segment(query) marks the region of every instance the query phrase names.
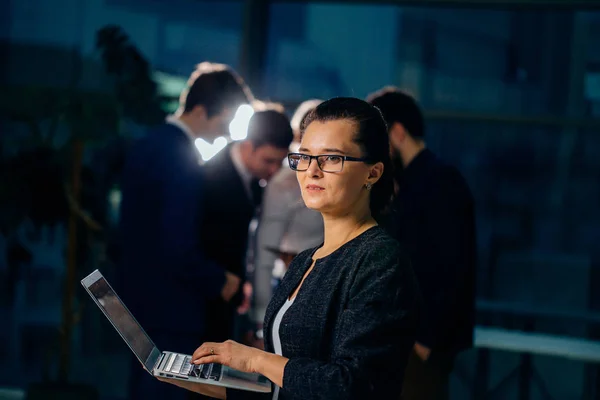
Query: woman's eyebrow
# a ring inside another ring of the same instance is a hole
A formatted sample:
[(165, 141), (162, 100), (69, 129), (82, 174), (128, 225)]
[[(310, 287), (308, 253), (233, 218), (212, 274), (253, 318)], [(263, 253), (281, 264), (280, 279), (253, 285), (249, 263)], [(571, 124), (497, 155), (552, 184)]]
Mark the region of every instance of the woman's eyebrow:
[[(323, 153), (336, 153), (345, 154), (346, 152), (336, 148), (325, 148), (320, 150)], [(311, 152), (308, 148), (302, 147), (297, 151), (302, 152)]]
[(335, 148), (326, 148), (322, 151), (329, 153), (338, 153), (345, 154), (345, 152), (339, 149)]

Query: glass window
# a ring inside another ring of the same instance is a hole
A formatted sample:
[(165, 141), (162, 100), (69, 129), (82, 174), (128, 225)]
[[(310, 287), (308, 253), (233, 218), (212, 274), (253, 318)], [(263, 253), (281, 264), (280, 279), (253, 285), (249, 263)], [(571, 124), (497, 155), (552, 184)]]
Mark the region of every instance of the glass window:
[(241, 0), (224, 2), (214, 1), (177, 0), (167, 2), (155, 0), (109, 0), (96, 5), (92, 2), (86, 7), (87, 17), (87, 49), (93, 48), (94, 32), (103, 25), (113, 23), (121, 25), (156, 69), (172, 74), (189, 75), (195, 64), (205, 60), (225, 63), (237, 68), (240, 54), (243, 9)]
[(319, 4), (276, 4), (271, 5), (270, 24), (268, 40), (267, 65), (264, 78), (266, 93), (272, 98), (284, 101), (295, 101), (313, 97), (325, 98), (342, 95), (363, 97), (374, 88), (394, 81), (397, 46), (397, 17), (398, 9), (394, 6), (343, 5)]
[(197, 63), (204, 61), (222, 62), (238, 68), (241, 44), (243, 8), (241, 0), (224, 2), (216, 1), (180, 0), (163, 1), (155, 0), (96, 0), (92, 1), (60, 0), (50, 3), (40, 0), (32, 0), (24, 2), (9, 2), (8, 11), (11, 23), (1, 32), (11, 45), (7, 66), (7, 81), (13, 83), (42, 83), (46, 85), (67, 85), (71, 81), (73, 72), (73, 48), (84, 55), (83, 84), (91, 88), (98, 89), (105, 87), (106, 81), (100, 78), (103, 67), (97, 62), (96, 43), (96, 32), (104, 26), (113, 24), (120, 26), (154, 69), (173, 75), (187, 77)]
[[(594, 150), (600, 148), (600, 137), (592, 129), (564, 128), (559, 126), (449, 120), (430, 120), (427, 135), (428, 146), (441, 157), (459, 168), (469, 183), (476, 201), (479, 255), (478, 293), (480, 298), (511, 304), (517, 309), (532, 309), (554, 313), (584, 313), (589, 310), (592, 292), (591, 279), (599, 255), (596, 242), (600, 234), (600, 188), (597, 184), (600, 179), (600, 164)], [(549, 321), (539, 320), (533, 329), (546, 332), (586, 336), (585, 324), (556, 318)]]
[(584, 78), (575, 67), (579, 51), (573, 43), (589, 42), (595, 59), (599, 57), (593, 40), (598, 30), (596, 19), (592, 18), (592, 30), (588, 29), (589, 21), (578, 13), (566, 11), (478, 9), (308, 3), (300, 4), (276, 3), (271, 6), (271, 21), (268, 40), (267, 66), (264, 79), (266, 91), (272, 98), (284, 101), (299, 101), (311, 97), (325, 98), (340, 95), (363, 97), (384, 85), (393, 84), (411, 91), (426, 108), (472, 112), (531, 115), (566, 115), (568, 111), (569, 91), (573, 81), (583, 82)]
[(589, 23), (588, 29), (589, 35), (587, 43), (586, 53), (587, 57), (585, 65), (585, 90), (586, 114), (596, 118), (600, 117), (600, 49), (598, 45), (600, 41), (600, 12), (594, 13), (586, 13), (584, 17), (584, 21)]

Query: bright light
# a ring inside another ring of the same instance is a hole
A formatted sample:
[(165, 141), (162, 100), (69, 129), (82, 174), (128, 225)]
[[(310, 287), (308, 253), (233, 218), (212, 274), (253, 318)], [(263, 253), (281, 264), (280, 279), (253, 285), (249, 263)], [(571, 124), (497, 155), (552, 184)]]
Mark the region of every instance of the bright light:
[[(252, 106), (246, 104), (240, 106), (237, 110), (234, 117), (229, 126), (231, 140), (237, 141), (240, 140), (244, 140), (247, 136), (248, 124), (250, 119), (254, 113)], [(228, 141), (226, 137), (221, 136), (216, 138), (212, 144), (201, 138), (196, 139), (194, 143), (200, 153), (202, 160), (206, 162), (213, 157), (227, 145)]]
[(235, 141), (244, 140), (247, 136), (248, 121), (244, 121), (234, 118), (231, 122), (229, 126), (229, 130), (231, 139)]
[(248, 124), (250, 119), (254, 113), (253, 109), (249, 104), (245, 104), (240, 106), (236, 112), (234, 119), (230, 122), (229, 129), (231, 139), (235, 141), (244, 140), (247, 136)]
[(216, 138), (212, 144), (211, 144), (203, 139), (197, 138), (194, 143), (200, 154), (203, 160), (204, 161), (208, 161), (213, 157), (227, 145), (227, 139), (221, 136)]

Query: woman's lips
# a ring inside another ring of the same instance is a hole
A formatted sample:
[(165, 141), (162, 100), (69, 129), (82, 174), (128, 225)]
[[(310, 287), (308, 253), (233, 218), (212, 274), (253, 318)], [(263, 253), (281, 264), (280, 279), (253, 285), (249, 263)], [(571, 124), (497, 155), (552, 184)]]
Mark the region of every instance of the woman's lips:
[(305, 186), (308, 191), (313, 191), (315, 192), (322, 191), (325, 189), (322, 187), (317, 185), (311, 184)]

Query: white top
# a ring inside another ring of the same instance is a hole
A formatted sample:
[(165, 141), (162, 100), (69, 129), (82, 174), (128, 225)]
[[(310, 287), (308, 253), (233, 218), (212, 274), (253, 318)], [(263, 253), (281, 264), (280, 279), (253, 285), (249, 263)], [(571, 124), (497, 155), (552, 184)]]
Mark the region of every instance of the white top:
[[(295, 298), (291, 300), (288, 299), (283, 305), (276, 315), (273, 322), (272, 331), (273, 347), (274, 347), (275, 354), (282, 356), (282, 347), (279, 333), (280, 329), (281, 322), (284, 315), (294, 302)], [(281, 389), (276, 384), (273, 394), (273, 400), (278, 400), (279, 390)]]

